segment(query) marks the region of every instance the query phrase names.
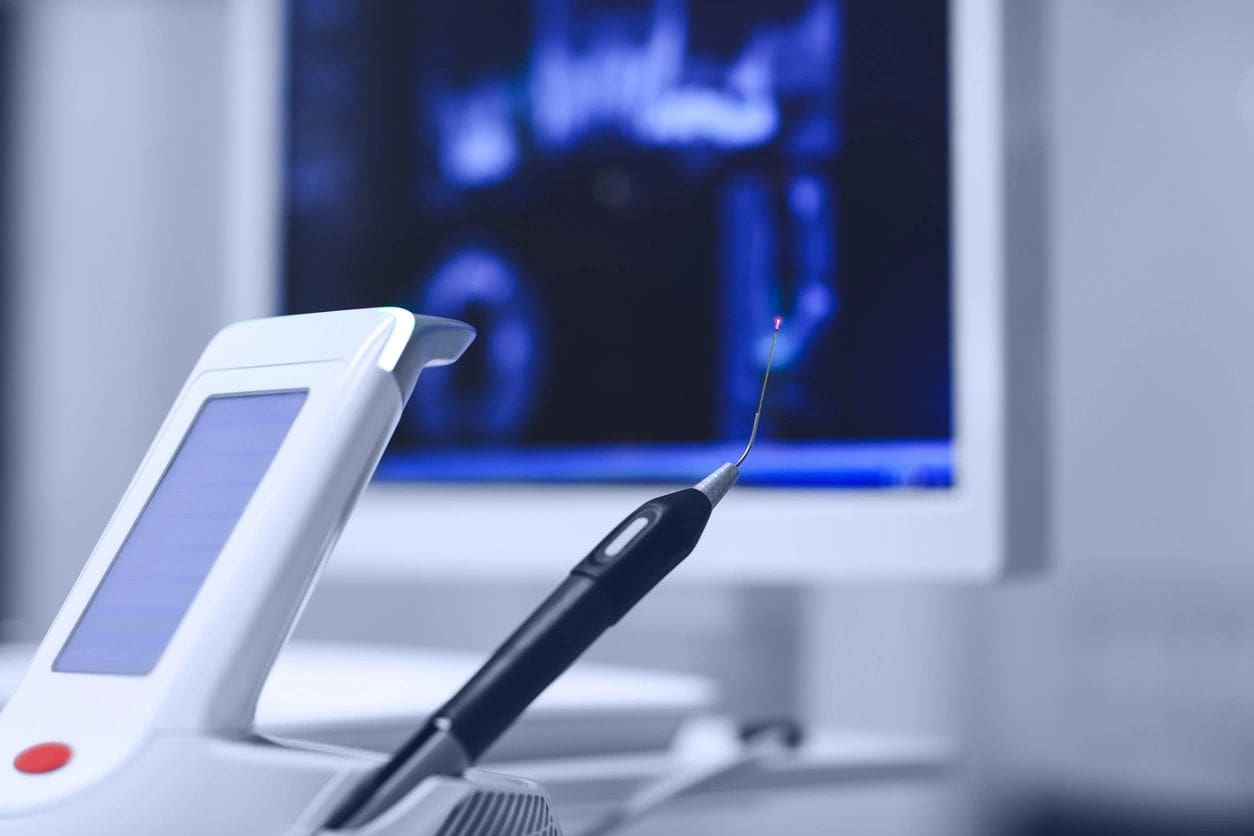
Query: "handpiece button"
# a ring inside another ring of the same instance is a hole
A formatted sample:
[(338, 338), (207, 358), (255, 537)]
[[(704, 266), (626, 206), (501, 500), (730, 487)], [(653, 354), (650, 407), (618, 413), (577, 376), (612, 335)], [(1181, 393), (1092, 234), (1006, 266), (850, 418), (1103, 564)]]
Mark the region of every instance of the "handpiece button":
[(32, 746), (19, 753), (14, 760), (14, 767), (19, 771), (30, 774), (38, 774), (50, 772), (62, 767), (71, 759), (72, 751), (68, 745), (62, 743), (50, 742)]
[(649, 516), (640, 516), (630, 522), (604, 549), (604, 558), (611, 559), (615, 557), (641, 532), (652, 522)]

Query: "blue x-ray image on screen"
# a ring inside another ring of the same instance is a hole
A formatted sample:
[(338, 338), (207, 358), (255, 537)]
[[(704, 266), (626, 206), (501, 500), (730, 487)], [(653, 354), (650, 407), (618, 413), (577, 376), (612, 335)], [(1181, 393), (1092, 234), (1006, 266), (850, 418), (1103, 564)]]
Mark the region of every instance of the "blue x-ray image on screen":
[(120, 549), (84, 613), (53, 664), (58, 672), (133, 675), (148, 674), (155, 666), (255, 492), (307, 397), (304, 390), (207, 398), (177, 452)]
[(785, 318), (758, 448), (743, 478), (764, 483), (862, 487), (953, 485), (947, 8), (943, 0), (856, 3), (837, 0), (550, 0), (444, 3), (433, 0), (290, 0), (284, 245), (286, 305), (292, 312), (393, 303), (474, 323), (481, 337), (457, 365), (425, 374), (379, 473), (384, 478), (432, 480), (686, 480), (739, 453), (751, 424), (775, 314)]

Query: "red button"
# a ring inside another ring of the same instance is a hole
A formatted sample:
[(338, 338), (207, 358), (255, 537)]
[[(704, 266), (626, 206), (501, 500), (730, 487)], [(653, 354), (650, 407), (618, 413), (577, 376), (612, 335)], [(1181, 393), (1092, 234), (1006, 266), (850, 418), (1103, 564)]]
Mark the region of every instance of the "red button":
[(70, 747), (62, 743), (43, 743), (29, 747), (14, 758), (14, 765), (16, 769), (24, 773), (37, 774), (51, 772), (64, 766), (71, 759), (72, 751)]

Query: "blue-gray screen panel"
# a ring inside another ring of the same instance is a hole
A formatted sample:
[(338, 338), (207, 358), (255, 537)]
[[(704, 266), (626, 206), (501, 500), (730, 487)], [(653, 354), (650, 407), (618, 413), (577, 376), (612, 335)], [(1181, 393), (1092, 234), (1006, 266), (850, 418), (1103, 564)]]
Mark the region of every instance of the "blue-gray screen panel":
[(263, 477), (308, 395), (306, 390), (216, 397), (206, 400), (181, 445), (52, 668), (59, 672), (142, 675), (153, 669)]

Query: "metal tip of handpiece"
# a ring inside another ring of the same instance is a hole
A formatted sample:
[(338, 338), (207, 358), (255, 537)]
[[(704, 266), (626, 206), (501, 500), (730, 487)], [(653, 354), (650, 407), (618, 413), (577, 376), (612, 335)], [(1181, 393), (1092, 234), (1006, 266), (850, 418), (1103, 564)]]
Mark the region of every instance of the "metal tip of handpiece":
[(739, 472), (737, 466), (726, 462), (695, 485), (695, 488), (706, 496), (712, 507), (716, 506), (732, 487), (738, 478)]
[(748, 443), (738, 460), (734, 463), (725, 463), (698, 483), (695, 488), (705, 495), (710, 502), (712, 507), (717, 505), (739, 478), (739, 468), (747, 458), (754, 445), (759, 425), (768, 380), (782, 318), (778, 316), (773, 319), (774, 330), (766, 364), (763, 381)]
[(746, 460), (755, 442), (758, 429), (768, 381), (780, 327), (782, 323), (782, 318), (777, 316), (774, 320), (774, 329), (766, 363), (758, 404), (755, 413), (750, 436), (746, 447), (734, 465), (738, 468)]

